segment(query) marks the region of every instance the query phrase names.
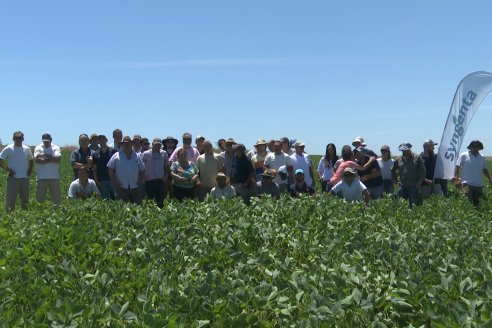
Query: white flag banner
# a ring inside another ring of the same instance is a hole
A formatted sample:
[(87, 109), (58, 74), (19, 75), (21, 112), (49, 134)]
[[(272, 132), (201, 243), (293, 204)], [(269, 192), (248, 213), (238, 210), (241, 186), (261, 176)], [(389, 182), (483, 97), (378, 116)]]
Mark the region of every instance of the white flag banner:
[(439, 147), (434, 178), (440, 178), (449, 180), (454, 177), (455, 164), (459, 154), (466, 131), (477, 109), (487, 95), (492, 89), (492, 73), (480, 71), (467, 75), (459, 84), (452, 103), (443, 133)]

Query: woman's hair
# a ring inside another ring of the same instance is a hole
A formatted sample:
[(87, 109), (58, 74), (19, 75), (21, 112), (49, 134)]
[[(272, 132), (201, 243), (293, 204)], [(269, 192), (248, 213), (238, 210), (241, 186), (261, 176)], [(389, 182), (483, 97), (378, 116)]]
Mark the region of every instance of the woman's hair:
[(353, 155), (351, 146), (347, 145), (344, 145), (342, 149), (341, 156), (344, 161), (351, 160)]
[(177, 151), (177, 156), (178, 156), (184, 153), (185, 154), (186, 154), (186, 150), (187, 149), (181, 148)]
[[(325, 163), (325, 167), (331, 167), (337, 162), (339, 158), (337, 154), (337, 150), (335, 145), (333, 143), (329, 143), (326, 147), (324, 158)], [(332, 147), (334, 151), (334, 154), (332, 158), (330, 158), (329, 147)]]

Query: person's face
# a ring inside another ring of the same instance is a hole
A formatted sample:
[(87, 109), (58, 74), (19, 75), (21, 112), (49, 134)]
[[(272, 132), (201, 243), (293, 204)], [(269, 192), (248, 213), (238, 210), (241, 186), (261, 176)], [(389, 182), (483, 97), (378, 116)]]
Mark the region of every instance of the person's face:
[(257, 147), (256, 147), (258, 152), (262, 153), (266, 151), (266, 145), (262, 144), (261, 145), (257, 145)]
[(88, 174), (86, 170), (80, 170), (79, 169), (78, 174), (79, 181), (83, 182), (87, 182), (88, 180)]
[(412, 155), (411, 150), (406, 150), (402, 152), (403, 156), (403, 157), (407, 158), (411, 158)]
[(284, 150), (286, 152), (290, 149), (289, 144), (289, 143), (285, 141), (281, 143), (282, 150)]
[(84, 149), (85, 148), (87, 148), (89, 144), (89, 138), (86, 136), (82, 136), (80, 137), (79, 138), (79, 146)]
[(262, 183), (266, 186), (270, 186), (272, 184), (273, 180), (271, 177), (263, 176), (262, 181)]
[(354, 181), (355, 177), (355, 175), (348, 173), (346, 174), (344, 174), (344, 178), (346, 182), (350, 184)]
[(124, 151), (129, 152), (130, 152), (132, 148), (132, 144), (129, 142), (122, 142), (121, 145)]
[(49, 148), (51, 145), (51, 141), (49, 140), (43, 140), (42, 143), (43, 141), (43, 145), (45, 148)]
[(359, 142), (354, 142), (353, 145), (356, 149), (357, 148), (361, 146), (361, 143)]
[(328, 147), (328, 152), (330, 155), (334, 155), (335, 151), (334, 147), (331, 145), (329, 146)]
[(22, 144), (22, 143), (24, 139), (24, 137), (22, 133), (16, 133), (13, 137), (14, 144), (17, 146), (23, 145)]
[(203, 144), (203, 149), (205, 153), (205, 154), (209, 155), (213, 154), (213, 148), (211, 144), (210, 143), (207, 143)]
[(121, 141), (123, 137), (122, 132), (117, 132), (113, 133), (113, 138), (115, 142), (121, 142)]
[(470, 148), (470, 149), (472, 153), (473, 154), (475, 155), (479, 153), (479, 147), (477, 146), (473, 146), (471, 147)]
[(187, 136), (183, 136), (182, 141), (183, 139), (183, 145), (190, 146), (192, 142), (192, 138), (193, 137), (189, 136), (185, 135)]
[(204, 140), (200, 138), (201, 139), (197, 139), (195, 142), (197, 147), (201, 147), (199, 146), (203, 145)]
[(281, 143), (279, 142), (275, 142), (273, 146), (273, 148), (274, 152), (278, 154), (279, 153), (280, 153), (282, 149), (281, 147)]
[[(141, 145), (142, 151), (144, 151), (148, 150), (150, 146), (150, 142), (147, 140), (142, 140)], [(160, 144), (161, 146), (163, 145), (161, 144)]]
[(389, 156), (389, 151), (385, 149), (382, 149), (381, 152), (382, 157), (384, 158), (388, 158)]
[(296, 174), (295, 177), (296, 182), (300, 182), (299, 183), (304, 181), (304, 175), (299, 173), (300, 174)]
[(136, 149), (140, 149), (141, 145), (141, 139), (136, 138), (132, 140), (132, 144), (135, 150)]
[(305, 146), (299, 146), (294, 149), (296, 149), (296, 153), (300, 155), (301, 154), (304, 152)]
[(96, 137), (92, 137), (94, 138), (90, 139), (90, 141), (89, 141), (91, 145), (98, 145), (98, 138)]
[(436, 147), (432, 144), (426, 144), (426, 151), (430, 153), (433, 153), (435, 148)]
[(152, 144), (152, 151), (157, 152), (159, 152), (161, 150), (162, 146), (162, 145), (163, 144), (159, 143), (156, 142)]
[(224, 178), (217, 178), (217, 184), (220, 188), (224, 188), (226, 185), (226, 179)]
[(174, 141), (170, 140), (167, 140), (166, 143), (166, 148), (174, 148), (174, 144), (175, 145)]
[(187, 156), (186, 152), (179, 152), (177, 156), (179, 161), (184, 162), (188, 161), (187, 160)]
[(101, 138), (98, 138), (98, 143), (99, 141), (100, 146), (106, 146), (107, 144), (107, 138), (103, 137), (99, 137)]
[(228, 151), (232, 151), (233, 143), (228, 143), (226, 142), (225, 146), (226, 144), (226, 150)]

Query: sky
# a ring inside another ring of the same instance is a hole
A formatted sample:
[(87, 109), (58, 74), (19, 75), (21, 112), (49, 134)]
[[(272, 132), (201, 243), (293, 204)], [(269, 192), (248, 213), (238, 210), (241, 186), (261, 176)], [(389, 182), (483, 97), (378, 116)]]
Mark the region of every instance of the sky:
[[(304, 141), (309, 154), (323, 154), (328, 143), (333, 142), (340, 149), (357, 137), (363, 137), (370, 148), (378, 152), (381, 145), (388, 144), (396, 155), (399, 143), (411, 142), (415, 152), (421, 152), (423, 141), (430, 138), (439, 143), (457, 85), (464, 76), (475, 71), (492, 71), (491, 1), (321, 1), (252, 0), (126, 1), (122, 0), (52, 1), (0, 0), (0, 138), (4, 144), (11, 143), (13, 131), (24, 131), (26, 145), (38, 145), (45, 131), (51, 132), (55, 145), (76, 145), (80, 133), (106, 134), (111, 141), (112, 129), (121, 128), (125, 135), (139, 134), (148, 138), (173, 136), (179, 139), (185, 131), (214, 141), (231, 137), (251, 148), (258, 138), (277, 139), (284, 136)], [(492, 96), (488, 96), (478, 110), (464, 139), (462, 151), (472, 139), (480, 139), (485, 145), (484, 154), (492, 155)]]

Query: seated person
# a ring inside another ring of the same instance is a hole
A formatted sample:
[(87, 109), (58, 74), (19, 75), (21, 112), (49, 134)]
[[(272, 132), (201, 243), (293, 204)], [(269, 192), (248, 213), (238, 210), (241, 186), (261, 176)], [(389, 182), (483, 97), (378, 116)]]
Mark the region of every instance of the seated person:
[(306, 194), (312, 196), (315, 194), (315, 190), (310, 186), (308, 186), (304, 179), (305, 177), (303, 169), (297, 169), (295, 172), (295, 183), (290, 185), (289, 190), (291, 196), (293, 197), (297, 197), (301, 194)]
[(213, 187), (210, 193), (211, 197), (216, 198), (232, 198), (236, 196), (235, 189), (231, 186), (228, 184), (229, 180), (229, 176), (228, 178), (224, 173), (220, 172), (219, 172), (216, 177), (217, 186)]
[(89, 175), (86, 169), (78, 169), (78, 178), (71, 183), (69, 187), (68, 194), (68, 199), (86, 199), (91, 197), (94, 195), (100, 196), (100, 193), (94, 180), (93, 179), (89, 179)]
[(266, 169), (262, 175), (262, 181), (256, 182), (253, 188), (253, 195), (257, 196), (260, 195), (269, 195), (278, 198), (280, 195), (280, 186), (272, 180), (275, 178), (277, 172), (273, 169)]
[(342, 180), (335, 185), (331, 190), (331, 195), (339, 196), (349, 202), (356, 201), (360, 201), (364, 200), (367, 204), (370, 198), (370, 194), (368, 190), (365, 185), (361, 182), (357, 176), (357, 172), (354, 168), (348, 167), (344, 169), (342, 176)]

